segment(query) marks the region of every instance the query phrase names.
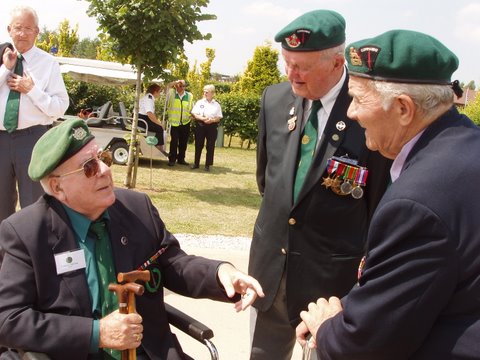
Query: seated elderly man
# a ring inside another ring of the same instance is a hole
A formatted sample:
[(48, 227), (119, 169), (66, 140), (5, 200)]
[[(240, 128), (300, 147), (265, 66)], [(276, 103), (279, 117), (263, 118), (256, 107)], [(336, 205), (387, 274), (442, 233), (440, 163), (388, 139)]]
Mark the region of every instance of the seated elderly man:
[(478, 217), (480, 213), (480, 193), (476, 179), (480, 178), (480, 129), (465, 116), (459, 114), (453, 105), (454, 95), (462, 96), (457, 82), (451, 83), (451, 76), (458, 66), (458, 58), (439, 41), (425, 34), (403, 30), (397, 30), (351, 44), (346, 51), (350, 74), (349, 93), (354, 97), (347, 114), (365, 128), (367, 146), (394, 160), (391, 170), (392, 182), (379, 204), (369, 226), (366, 256), (360, 266), (358, 283), (341, 302), (338, 298), (320, 299), (300, 315), (303, 321), (297, 328), (297, 338), (305, 345), (305, 334), (309, 332), (314, 336), (308, 346), (316, 346), (318, 355), (322, 360), (335, 359), (479, 359), (480, 349), (480, 229)]
[[(3, 249), (0, 258), (0, 344), (7, 347), (25, 349), (46, 353), (53, 359), (96, 359), (119, 358), (118, 350), (137, 348), (138, 359), (183, 359), (182, 351), (170, 330), (165, 312), (163, 286), (180, 294), (197, 298), (206, 297), (222, 301), (234, 300), (237, 311), (247, 308), (258, 295), (263, 296), (261, 287), (255, 279), (235, 269), (231, 264), (188, 255), (180, 249), (178, 241), (167, 230), (156, 209), (145, 194), (123, 189), (114, 189), (110, 167), (111, 159), (110, 153), (100, 150), (92, 134), (82, 120), (69, 120), (48, 131), (35, 145), (29, 170), (30, 177), (41, 182), (46, 194), (35, 203), (6, 219), (0, 226), (0, 244)], [(153, 276), (142, 296), (137, 298), (137, 314), (121, 314), (115, 307), (117, 302), (114, 293), (108, 291), (108, 283), (114, 283), (117, 272), (128, 272), (146, 267)], [(236, 293), (247, 295), (240, 298)]]

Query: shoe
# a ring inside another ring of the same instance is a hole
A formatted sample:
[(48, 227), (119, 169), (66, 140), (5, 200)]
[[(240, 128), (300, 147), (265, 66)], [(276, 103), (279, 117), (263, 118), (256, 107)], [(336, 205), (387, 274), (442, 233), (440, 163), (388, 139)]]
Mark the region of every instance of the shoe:
[(205, 171), (209, 172), (210, 171), (210, 167), (208, 166), (209, 165), (205, 166)]
[(178, 164), (183, 165), (189, 165), (189, 163), (184, 160), (179, 161), (181, 160), (177, 161)]
[(169, 153), (162, 149), (160, 149), (160, 152), (167, 158), (169, 158)]
[(173, 167), (175, 164), (175, 162), (169, 161), (168, 164), (168, 166)]
[(191, 169), (198, 169), (199, 167), (199, 165), (193, 165), (192, 164)]

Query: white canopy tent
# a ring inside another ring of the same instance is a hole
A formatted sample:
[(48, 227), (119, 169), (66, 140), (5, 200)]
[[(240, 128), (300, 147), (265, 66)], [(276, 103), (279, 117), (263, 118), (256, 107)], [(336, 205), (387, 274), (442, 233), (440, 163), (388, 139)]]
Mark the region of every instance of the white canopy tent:
[[(54, 57), (60, 65), (60, 69), (63, 74), (67, 74), (76, 80), (91, 83), (106, 85), (135, 85), (137, 76), (137, 73), (131, 65), (124, 65), (119, 63), (88, 59), (64, 57)], [(163, 82), (160, 78), (153, 81), (154, 82), (159, 83)]]

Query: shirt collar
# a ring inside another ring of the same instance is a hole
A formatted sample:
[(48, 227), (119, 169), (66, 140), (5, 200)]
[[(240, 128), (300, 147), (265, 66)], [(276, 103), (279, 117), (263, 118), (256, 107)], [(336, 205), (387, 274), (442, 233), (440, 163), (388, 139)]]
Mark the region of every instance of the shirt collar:
[(391, 167), (390, 172), (391, 179), (392, 183), (397, 180), (401, 173), (407, 157), (410, 152), (425, 130), (423, 130), (420, 132), (408, 142), (403, 146), (400, 152), (394, 160)]
[[(84, 242), (87, 236), (88, 231), (92, 222), (92, 221), (82, 214), (72, 209), (64, 204), (62, 204), (72, 224), (73, 230), (80, 240), (80, 241)], [(109, 214), (107, 209), (101, 216), (100, 219), (105, 220), (109, 220), (110, 218)]]
[(344, 82), (346, 78), (346, 69), (344, 69), (343, 73), (340, 79), (335, 86), (332, 87), (329, 92), (322, 97), (320, 99), (322, 103), (322, 107), (326, 112), (329, 117), (332, 110), (336, 100), (343, 86)]

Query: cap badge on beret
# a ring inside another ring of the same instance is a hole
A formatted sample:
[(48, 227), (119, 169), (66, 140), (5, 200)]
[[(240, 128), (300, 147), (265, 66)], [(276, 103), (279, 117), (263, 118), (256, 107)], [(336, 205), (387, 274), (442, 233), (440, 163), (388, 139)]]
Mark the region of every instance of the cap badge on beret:
[(309, 37), (310, 37), (311, 31), (306, 29), (298, 29), (300, 30), (296, 30), (296, 32), (285, 38), (285, 44), (291, 48), (297, 48), (308, 41)]
[(358, 49), (358, 52), (354, 47), (350, 47), (349, 56), (350, 54), (350, 61), (352, 65), (357, 66), (361, 66), (365, 63), (369, 71), (373, 71), (376, 60), (381, 49), (375, 46), (363, 46)]
[(82, 127), (78, 127), (74, 129), (73, 130), (73, 135), (72, 133), (73, 138), (79, 141), (83, 140), (87, 135), (87, 134), (86, 130)]

